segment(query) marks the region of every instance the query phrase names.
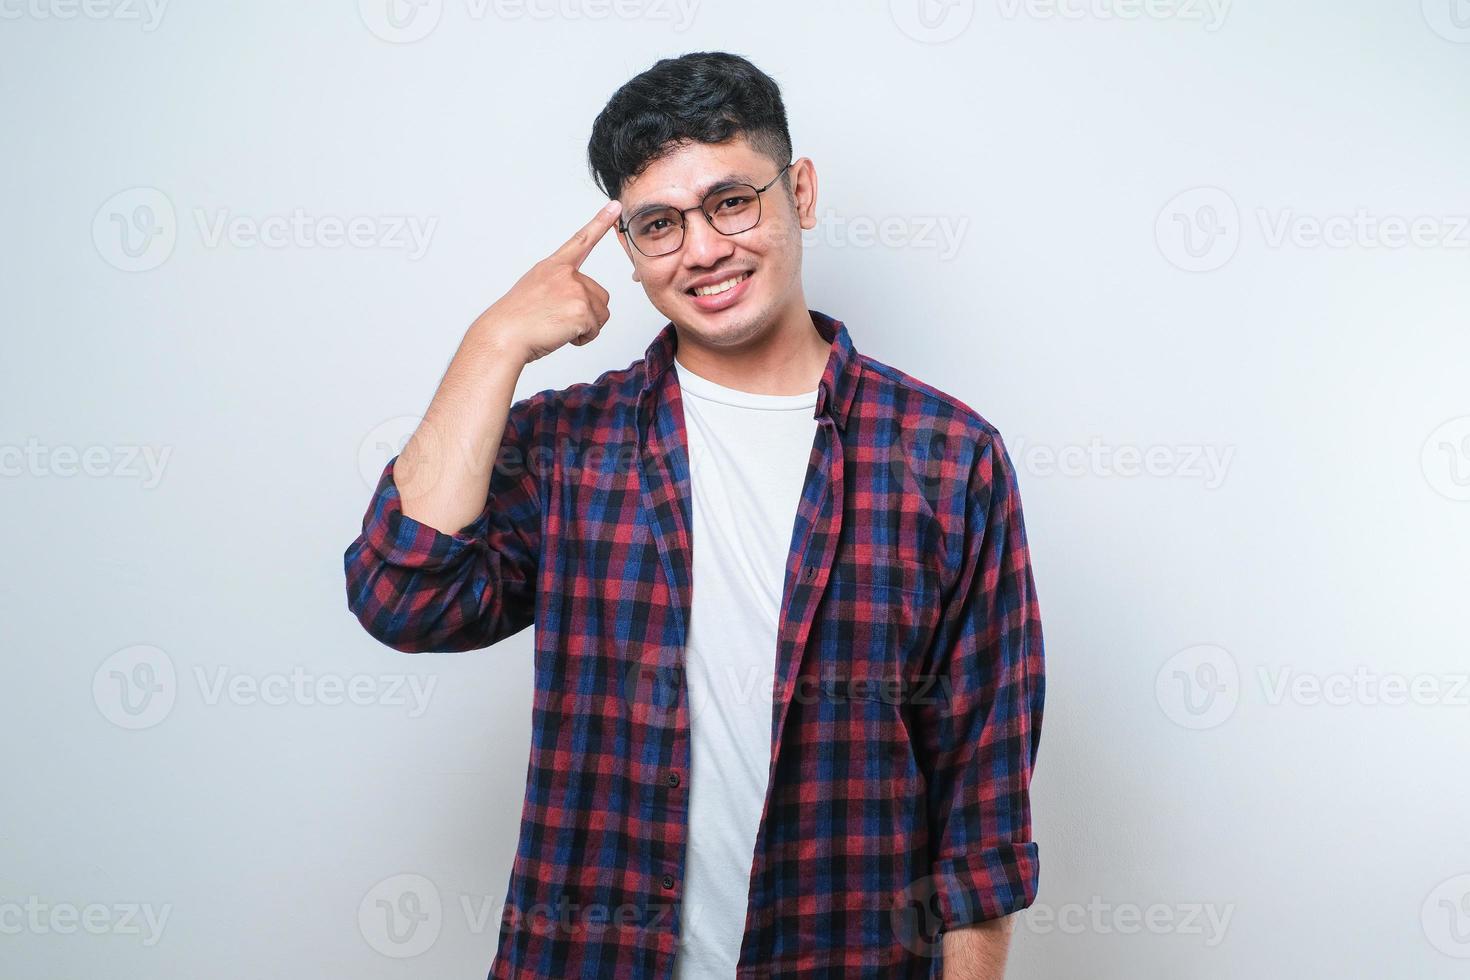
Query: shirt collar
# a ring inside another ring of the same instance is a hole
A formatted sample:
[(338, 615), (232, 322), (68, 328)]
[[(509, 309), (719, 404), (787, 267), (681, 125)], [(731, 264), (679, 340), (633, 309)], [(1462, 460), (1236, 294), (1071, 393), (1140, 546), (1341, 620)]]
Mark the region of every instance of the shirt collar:
[[(843, 322), (815, 310), (809, 310), (813, 325), (820, 335), (831, 344), (829, 359), (819, 384), (814, 416), (830, 415), (840, 430), (845, 428), (848, 413), (853, 400), (861, 371), (859, 358)], [(674, 361), (674, 354), (677, 347), (677, 331), (671, 320), (661, 329), (647, 349), (644, 360), (645, 380), (640, 397), (655, 389), (657, 384)]]

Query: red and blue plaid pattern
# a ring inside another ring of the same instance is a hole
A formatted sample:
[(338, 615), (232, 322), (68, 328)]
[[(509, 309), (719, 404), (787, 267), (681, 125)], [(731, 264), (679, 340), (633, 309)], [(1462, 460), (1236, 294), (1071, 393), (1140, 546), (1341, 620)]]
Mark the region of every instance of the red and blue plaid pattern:
[[(1044, 695), (1043, 641), (1015, 471), (998, 431), (965, 404), (855, 350), (844, 323), (812, 310), (813, 325), (832, 346), (815, 408), (818, 425), (792, 538), (778, 634), (768, 792), (754, 849), (739, 977), (939, 977), (943, 930), (1012, 913), (1033, 903), (1040, 873), (1029, 808), (1029, 784), (1039, 743)], [(688, 824), (691, 725), (682, 682), (682, 653), (691, 600), (690, 477), (672, 323), (665, 324), (640, 361), (567, 388), (543, 390), (513, 404), (484, 512), (456, 535), (445, 534), (402, 515), (390, 460), (345, 562), (348, 606), (371, 635), (401, 652), (458, 651), (486, 647), (536, 623), (533, 733), (522, 821), (491, 978), (669, 978), (673, 973)]]

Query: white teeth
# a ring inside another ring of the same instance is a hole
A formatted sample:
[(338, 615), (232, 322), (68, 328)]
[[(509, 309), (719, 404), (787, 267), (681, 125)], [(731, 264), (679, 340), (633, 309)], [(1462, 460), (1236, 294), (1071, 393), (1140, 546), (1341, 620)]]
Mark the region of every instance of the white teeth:
[(715, 295), (726, 291), (732, 288), (748, 277), (749, 273), (743, 273), (738, 276), (718, 284), (710, 286), (697, 288), (693, 291), (696, 295), (705, 296)]

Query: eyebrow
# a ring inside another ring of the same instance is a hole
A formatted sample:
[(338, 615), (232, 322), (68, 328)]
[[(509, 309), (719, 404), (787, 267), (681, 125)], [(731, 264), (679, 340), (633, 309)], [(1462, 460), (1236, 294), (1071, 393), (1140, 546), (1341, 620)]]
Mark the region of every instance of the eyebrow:
[[(698, 195), (700, 203), (712, 192), (733, 184), (742, 184), (751, 182), (747, 175), (740, 173), (727, 173), (705, 187)], [(660, 208), (672, 208), (676, 205), (660, 201), (642, 203), (630, 211), (630, 217), (636, 217), (647, 211)]]

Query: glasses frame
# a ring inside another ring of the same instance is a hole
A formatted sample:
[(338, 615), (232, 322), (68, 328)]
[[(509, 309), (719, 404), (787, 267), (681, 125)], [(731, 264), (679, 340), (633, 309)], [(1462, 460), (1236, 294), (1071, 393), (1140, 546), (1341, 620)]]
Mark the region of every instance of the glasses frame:
[[(682, 247), (686, 237), (688, 211), (699, 210), (714, 230), (728, 237), (745, 233), (757, 226), (763, 216), (762, 194), (775, 184), (794, 162), (794, 157), (764, 186), (756, 187), (752, 184), (737, 182), (713, 189), (698, 205), (685, 209), (669, 208), (678, 214), (680, 239), (677, 245), (669, 251), (650, 255), (642, 251), (631, 234), (626, 220), (620, 222), (618, 228), (632, 247), (641, 255), (650, 258), (660, 258), (677, 253)], [(715, 226), (714, 219), (704, 208), (706, 201), (715, 194), (726, 192), (739, 187), (745, 187), (755, 191), (757, 210), (755, 221), (748, 227), (737, 232), (725, 233)]]

